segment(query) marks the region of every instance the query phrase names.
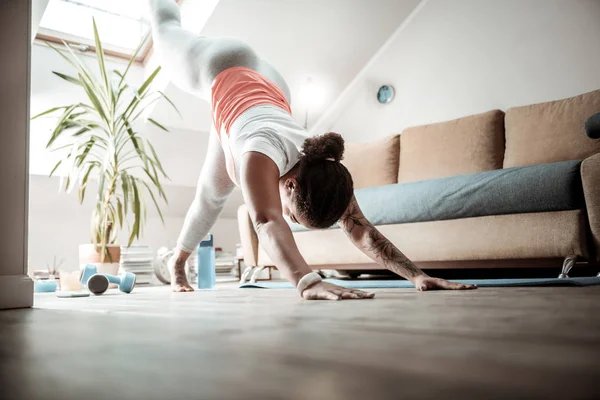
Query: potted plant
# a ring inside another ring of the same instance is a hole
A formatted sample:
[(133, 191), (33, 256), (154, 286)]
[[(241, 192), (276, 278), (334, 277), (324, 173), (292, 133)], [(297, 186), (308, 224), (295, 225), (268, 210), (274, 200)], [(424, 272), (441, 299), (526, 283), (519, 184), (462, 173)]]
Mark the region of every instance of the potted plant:
[[(83, 203), (88, 185), (93, 180), (97, 180), (98, 186), (91, 221), (91, 244), (80, 245), (80, 264), (99, 263), (104, 272), (115, 273), (119, 270), (120, 246), (114, 245), (118, 234), (125, 224), (129, 225), (129, 235), (128, 246), (141, 236), (146, 219), (146, 199), (150, 198), (164, 224), (163, 217), (158, 200), (168, 201), (161, 183), (162, 178), (168, 178), (154, 148), (148, 139), (141, 136), (136, 129), (147, 107), (164, 97), (177, 110), (174, 104), (161, 91), (151, 91), (151, 84), (159, 72), (161, 67), (156, 68), (138, 88), (127, 83), (127, 75), (146, 38), (140, 44), (130, 59), (124, 71), (107, 70), (102, 47), (95, 21), (92, 22), (100, 77), (95, 77), (65, 42), (66, 53), (47, 43), (73, 67), (75, 74), (69, 75), (54, 71), (53, 73), (71, 84), (81, 87), (87, 97), (87, 101), (52, 108), (33, 117), (34, 118), (62, 111), (46, 146), (51, 150), (68, 149), (50, 172), (51, 177), (61, 164), (68, 166), (68, 174), (61, 179), (60, 187), (68, 192), (77, 186), (79, 201)], [(168, 131), (164, 126), (149, 117), (147, 121), (164, 131)], [(67, 139), (67, 144), (57, 148), (56, 143), (59, 138)]]

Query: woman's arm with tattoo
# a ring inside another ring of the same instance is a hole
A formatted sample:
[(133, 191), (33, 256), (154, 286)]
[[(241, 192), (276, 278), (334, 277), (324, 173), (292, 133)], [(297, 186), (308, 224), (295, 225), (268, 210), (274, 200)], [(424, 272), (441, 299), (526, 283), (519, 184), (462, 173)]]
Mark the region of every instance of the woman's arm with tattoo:
[[(255, 152), (248, 152), (243, 155), (241, 168), (242, 184), (242, 192), (262, 247), (287, 280), (297, 287), (301, 279), (312, 271), (298, 250), (290, 228), (283, 218), (281, 201), (278, 187), (279, 171), (275, 163), (264, 154)], [(309, 286), (300, 293), (304, 299), (317, 300), (368, 299), (375, 295), (363, 291), (339, 287), (327, 282), (321, 281)]]
[(369, 257), (387, 269), (411, 281), (417, 276), (425, 273), (415, 265), (396, 247), (375, 228), (364, 216), (354, 197), (347, 210), (340, 220), (340, 224), (351, 241)]
[(472, 285), (466, 285), (449, 282), (441, 279), (429, 277), (409, 259), (368, 221), (363, 214), (355, 198), (353, 198), (346, 211), (338, 223), (350, 239), (359, 249), (373, 260), (387, 269), (399, 275), (412, 282), (418, 290), (439, 289), (465, 289), (476, 288)]

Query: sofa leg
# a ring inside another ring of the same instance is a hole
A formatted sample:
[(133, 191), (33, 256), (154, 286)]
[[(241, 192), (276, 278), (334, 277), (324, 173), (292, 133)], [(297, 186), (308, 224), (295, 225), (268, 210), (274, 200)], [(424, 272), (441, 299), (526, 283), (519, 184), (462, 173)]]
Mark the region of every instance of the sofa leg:
[(569, 277), (568, 274), (577, 261), (577, 256), (573, 255), (572, 255), (565, 257), (563, 264), (561, 273), (558, 278), (560, 279)]

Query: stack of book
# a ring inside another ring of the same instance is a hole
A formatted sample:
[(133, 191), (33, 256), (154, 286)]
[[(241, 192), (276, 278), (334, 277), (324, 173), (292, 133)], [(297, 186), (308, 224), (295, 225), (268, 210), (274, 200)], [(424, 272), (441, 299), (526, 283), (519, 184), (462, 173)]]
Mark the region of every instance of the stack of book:
[(231, 274), (232, 270), (235, 265), (235, 255), (229, 252), (217, 251), (216, 254), (215, 264), (216, 274), (221, 275), (225, 274), (227, 275)]
[(134, 245), (127, 247), (122, 245), (121, 250), (120, 271), (125, 272), (133, 272), (136, 276), (136, 284), (150, 284), (153, 278), (154, 272), (152, 264), (153, 260), (153, 252), (149, 246), (139, 245)]

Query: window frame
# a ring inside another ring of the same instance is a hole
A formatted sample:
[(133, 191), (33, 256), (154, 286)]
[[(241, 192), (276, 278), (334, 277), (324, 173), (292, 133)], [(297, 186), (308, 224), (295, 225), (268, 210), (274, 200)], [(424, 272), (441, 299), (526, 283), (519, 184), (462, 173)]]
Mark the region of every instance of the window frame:
[[(78, 36), (46, 28), (39, 26), (34, 40), (62, 45), (65, 43), (72, 46), (85, 46), (86, 50), (82, 53), (95, 53), (96, 47), (92, 39), (88, 39)], [(104, 54), (110, 56), (126, 60), (130, 60), (134, 50), (119, 47), (115, 45), (103, 43), (103, 48)], [(145, 64), (153, 52), (153, 40), (151, 34), (146, 40), (142, 48), (135, 59), (135, 63)], [(178, 5), (182, 4), (182, 0), (175, 0)]]
[[(45, 42), (62, 45), (66, 43), (73, 46), (86, 46), (88, 49), (82, 52), (86, 53), (95, 53), (96, 49), (95, 44), (88, 43), (87, 40), (84, 40), (80, 37), (44, 28), (39, 28), (34, 39)], [(127, 49), (119, 48), (113, 45), (103, 44), (103, 51), (105, 55), (127, 60), (131, 59), (132, 53), (127, 52)], [(135, 59), (135, 62), (144, 64), (152, 53), (153, 45), (152, 37), (150, 36)]]

